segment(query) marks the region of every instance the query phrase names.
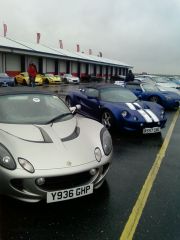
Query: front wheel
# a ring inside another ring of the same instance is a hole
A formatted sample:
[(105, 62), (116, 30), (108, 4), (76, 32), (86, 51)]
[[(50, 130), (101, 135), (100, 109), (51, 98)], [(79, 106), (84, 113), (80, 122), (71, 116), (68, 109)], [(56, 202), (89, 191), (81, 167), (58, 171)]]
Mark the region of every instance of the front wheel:
[(49, 80), (47, 79), (45, 79), (44, 83), (47, 85), (49, 85)]
[(110, 111), (106, 110), (102, 113), (101, 122), (108, 130), (113, 130), (114, 126), (114, 117), (112, 113)]
[(157, 103), (160, 103), (160, 100), (158, 96), (151, 96), (149, 100), (149, 101)]
[(27, 86), (27, 83), (25, 79), (23, 81), (23, 86)]
[(72, 101), (70, 97), (66, 97), (65, 101), (68, 107), (72, 107), (73, 106)]

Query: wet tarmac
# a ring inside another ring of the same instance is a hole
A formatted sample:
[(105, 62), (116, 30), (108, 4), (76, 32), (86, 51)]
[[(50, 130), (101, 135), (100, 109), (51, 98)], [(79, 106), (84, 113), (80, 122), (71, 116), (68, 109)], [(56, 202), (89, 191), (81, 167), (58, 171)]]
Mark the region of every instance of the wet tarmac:
[[(162, 134), (145, 136), (129, 134), (117, 134), (112, 136), (114, 149), (113, 163), (103, 186), (92, 195), (77, 199), (47, 205), (45, 202), (34, 204), (25, 203), (5, 197), (0, 199), (0, 240), (66, 240), (115, 240), (119, 239), (147, 176), (155, 160), (157, 154), (164, 140), (175, 113), (176, 112), (167, 112), (168, 118), (166, 128), (162, 130)], [(134, 240), (176, 240), (180, 239), (180, 158), (179, 141), (180, 143), (180, 118), (178, 118), (165, 157), (154, 184), (134, 235)], [(65, 86), (60, 89), (56, 87), (49, 87), (50, 90), (56, 91), (64, 98), (65, 93), (70, 89), (78, 88), (79, 86)]]

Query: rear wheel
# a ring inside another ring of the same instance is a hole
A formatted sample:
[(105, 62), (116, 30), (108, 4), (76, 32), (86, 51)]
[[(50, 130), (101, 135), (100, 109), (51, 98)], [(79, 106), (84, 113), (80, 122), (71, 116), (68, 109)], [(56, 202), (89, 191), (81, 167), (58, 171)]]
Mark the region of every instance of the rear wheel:
[(110, 111), (106, 110), (102, 113), (101, 122), (108, 130), (113, 130), (114, 128), (114, 124), (115, 120), (114, 122), (114, 117), (112, 113)]

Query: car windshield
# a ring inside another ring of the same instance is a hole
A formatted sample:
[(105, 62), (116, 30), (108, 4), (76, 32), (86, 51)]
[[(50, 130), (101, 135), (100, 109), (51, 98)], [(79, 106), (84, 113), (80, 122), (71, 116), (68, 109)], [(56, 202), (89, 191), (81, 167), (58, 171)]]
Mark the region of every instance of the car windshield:
[(9, 77), (6, 73), (0, 73), (0, 78)]
[(105, 88), (100, 90), (100, 99), (104, 101), (111, 102), (133, 102), (137, 100), (137, 97), (129, 90), (119, 87), (120, 88)]
[(160, 83), (169, 83), (169, 82), (168, 78), (164, 77), (154, 77), (152, 78), (155, 82)]
[(72, 77), (72, 74), (65, 74), (66, 77)]
[[(27, 94), (22, 94), (6, 95), (0, 96), (0, 123), (17, 124), (45, 124), (56, 118), (58, 115), (60, 118), (56, 120), (63, 121), (73, 118), (73, 116), (68, 108), (63, 101), (59, 99), (56, 95), (44, 94), (29, 93)], [(64, 117), (60, 117), (61, 115)]]
[(26, 77), (30, 76), (29, 75), (28, 72), (27, 72), (20, 73)]
[(160, 90), (154, 85), (150, 84), (144, 84), (142, 85), (144, 90), (147, 91), (156, 91), (156, 92)]
[(54, 77), (54, 75), (52, 74), (45, 74), (45, 76), (50, 77)]

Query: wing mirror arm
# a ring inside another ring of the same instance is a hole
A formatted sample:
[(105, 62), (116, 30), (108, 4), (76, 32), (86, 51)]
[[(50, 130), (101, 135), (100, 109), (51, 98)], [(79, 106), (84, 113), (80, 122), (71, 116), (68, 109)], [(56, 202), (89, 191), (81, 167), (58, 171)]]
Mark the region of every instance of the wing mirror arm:
[(74, 114), (79, 110), (81, 109), (81, 105), (79, 104), (77, 104), (77, 105), (69, 108), (72, 114)]

